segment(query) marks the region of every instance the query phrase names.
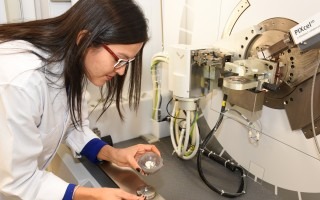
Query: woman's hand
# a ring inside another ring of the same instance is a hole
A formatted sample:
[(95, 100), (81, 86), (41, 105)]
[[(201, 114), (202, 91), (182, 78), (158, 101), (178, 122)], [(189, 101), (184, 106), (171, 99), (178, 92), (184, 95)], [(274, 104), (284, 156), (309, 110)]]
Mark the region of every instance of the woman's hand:
[(143, 144), (138, 144), (133, 146), (125, 148), (120, 148), (118, 149), (111, 146), (107, 145), (102, 148), (98, 154), (98, 158), (102, 160), (105, 160), (110, 161), (121, 167), (130, 167), (140, 172), (141, 170), (137, 162), (137, 161), (144, 153), (152, 151), (160, 156), (160, 152), (155, 145)]
[(76, 191), (75, 189), (73, 200), (121, 200), (144, 200), (145, 198), (146, 197), (134, 195), (117, 188), (93, 188), (79, 187)]

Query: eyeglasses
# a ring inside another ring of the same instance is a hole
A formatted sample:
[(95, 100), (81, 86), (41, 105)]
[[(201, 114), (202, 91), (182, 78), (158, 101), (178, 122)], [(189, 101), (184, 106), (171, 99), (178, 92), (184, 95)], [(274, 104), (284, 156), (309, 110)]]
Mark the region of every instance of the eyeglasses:
[(125, 66), (126, 67), (136, 58), (132, 58), (128, 60), (122, 59), (117, 56), (107, 45), (103, 44), (102, 46), (104, 47), (106, 51), (108, 51), (111, 55), (116, 61), (115, 65), (114, 63), (114, 68), (117, 69)]

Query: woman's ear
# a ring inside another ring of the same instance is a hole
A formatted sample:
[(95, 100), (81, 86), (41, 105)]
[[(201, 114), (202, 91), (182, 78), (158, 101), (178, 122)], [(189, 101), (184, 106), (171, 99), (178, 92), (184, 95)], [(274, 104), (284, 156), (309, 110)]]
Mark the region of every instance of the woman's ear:
[(79, 44), (80, 43), (82, 38), (87, 34), (89, 34), (89, 31), (87, 30), (82, 30), (78, 33), (76, 43), (78, 46)]

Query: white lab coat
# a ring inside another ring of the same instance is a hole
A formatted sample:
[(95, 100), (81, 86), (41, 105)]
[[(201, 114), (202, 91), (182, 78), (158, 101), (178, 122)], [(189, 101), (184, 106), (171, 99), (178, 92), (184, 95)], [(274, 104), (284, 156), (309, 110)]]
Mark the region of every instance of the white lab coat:
[[(0, 44), (0, 161), (0, 200), (13, 199), (36, 200), (58, 200), (62, 199), (68, 185), (68, 183), (51, 173), (45, 170), (51, 160), (55, 154), (60, 143), (65, 141), (73, 151), (79, 153), (88, 141), (97, 137), (89, 128), (88, 119), (84, 120), (83, 131), (80, 132), (70, 127), (70, 119), (67, 107), (67, 100), (65, 88), (59, 88), (58, 86), (63, 84), (63, 79), (53, 80), (58, 84), (49, 86), (43, 73), (35, 69), (41, 67), (41, 61), (36, 55), (22, 51), (25, 49), (33, 49), (42, 55), (46, 55), (28, 43), (23, 41), (14, 41)], [(83, 107), (84, 118), (86, 116), (86, 104), (84, 100)], [(56, 65), (54, 69), (61, 70), (61, 65)]]

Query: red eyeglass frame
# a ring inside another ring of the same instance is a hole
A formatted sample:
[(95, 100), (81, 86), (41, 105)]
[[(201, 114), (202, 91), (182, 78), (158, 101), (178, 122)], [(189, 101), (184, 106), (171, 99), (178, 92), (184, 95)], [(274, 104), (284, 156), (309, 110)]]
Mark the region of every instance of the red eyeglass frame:
[(125, 66), (127, 67), (134, 59), (135, 61), (135, 57), (128, 60), (119, 58), (106, 44), (101, 45), (103, 46), (105, 50), (109, 52), (111, 56), (115, 59), (116, 63), (114, 64), (114, 68), (117, 69)]

